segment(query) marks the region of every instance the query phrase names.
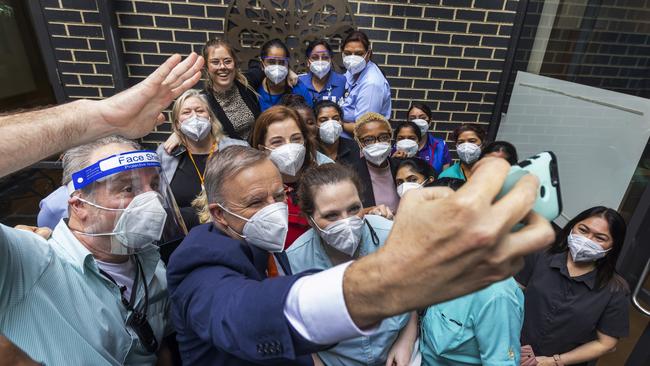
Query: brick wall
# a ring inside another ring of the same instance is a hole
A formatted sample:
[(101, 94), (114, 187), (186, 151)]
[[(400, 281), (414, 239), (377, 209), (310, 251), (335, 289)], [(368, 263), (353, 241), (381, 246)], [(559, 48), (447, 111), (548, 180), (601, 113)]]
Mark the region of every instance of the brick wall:
[[(539, 72), (542, 75), (646, 98), (650, 98), (650, 84), (648, 84), (648, 70), (650, 66), (650, 0), (604, 0), (596, 5), (589, 5), (583, 0), (563, 0), (558, 7), (555, 19), (551, 27), (547, 46)], [(512, 89), (516, 71), (527, 71), (535, 40), (541, 30), (539, 26), (544, 7), (544, 0), (530, 0), (518, 44), (508, 90), (508, 95)], [(507, 103), (503, 110), (507, 111)]]
[[(394, 119), (404, 119), (410, 102), (415, 100), (427, 102), (435, 112), (435, 131), (445, 139), (458, 124), (469, 122), (487, 124), (490, 118), (517, 5), (517, 0), (409, 0), (405, 1), (349, 1), (356, 25), (370, 36), (374, 52), (374, 61), (378, 63), (386, 75), (392, 88)], [(217, 0), (147, 1), (120, 0), (115, 2), (118, 26), (130, 83), (139, 81), (155, 69), (165, 58), (174, 53), (186, 54), (192, 51), (200, 52), (203, 43), (211, 37), (223, 37), (225, 17), (230, 2)], [(112, 95), (113, 86), (104, 39), (95, 0), (41, 0), (58, 61), (59, 71), (67, 96), (73, 99), (83, 97), (98, 98)], [(155, 142), (164, 139), (169, 130), (169, 125), (163, 125), (155, 132), (145, 138), (143, 142)]]
[(100, 22), (96, 2), (91, 0), (40, 0), (51, 39), (51, 43), (54, 49), (60, 80), (64, 88), (65, 95), (70, 99), (87, 98), (100, 98), (107, 97), (113, 94), (113, 82), (109, 64), (105, 41)]

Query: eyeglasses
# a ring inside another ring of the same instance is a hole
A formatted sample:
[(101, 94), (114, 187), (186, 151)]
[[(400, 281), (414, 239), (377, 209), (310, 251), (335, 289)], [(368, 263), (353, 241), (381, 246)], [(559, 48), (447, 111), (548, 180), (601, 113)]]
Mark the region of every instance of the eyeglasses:
[(387, 143), (391, 141), (391, 135), (388, 133), (384, 133), (376, 137), (374, 136), (368, 136), (360, 138), (359, 140), (361, 144), (365, 146), (373, 144), (378, 142), (383, 143)]
[(234, 65), (234, 59), (230, 58), (226, 58), (221, 60), (219, 59), (212, 59), (210, 60), (210, 64), (216, 67), (220, 67), (222, 65), (225, 67), (229, 67), (233, 65)]
[(315, 52), (311, 54), (309, 58), (312, 61), (331, 61), (331, 55), (327, 52)]
[(261, 59), (268, 65), (280, 65), (287, 66), (289, 62), (289, 59), (285, 57), (278, 57), (268, 56)]

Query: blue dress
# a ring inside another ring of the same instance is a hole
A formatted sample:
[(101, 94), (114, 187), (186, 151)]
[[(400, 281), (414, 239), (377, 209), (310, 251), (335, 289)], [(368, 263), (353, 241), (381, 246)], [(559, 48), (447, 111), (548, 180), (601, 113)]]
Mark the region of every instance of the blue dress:
[[(327, 366), (384, 366), (390, 349), (397, 338), (401, 329), (405, 327), (409, 318), (409, 314), (402, 314), (384, 320), (376, 331), (370, 336), (354, 338), (339, 343), (334, 347), (317, 354)], [(314, 229), (310, 229), (298, 238), (286, 252), (288, 257), (292, 272), (297, 273), (311, 269), (327, 269), (333, 266), (323, 247), (320, 238)], [(392, 222), (380, 216), (370, 215), (365, 215), (365, 220), (373, 229), (376, 236), (374, 240), (370, 229), (365, 224), (358, 253), (360, 258), (376, 251), (383, 245), (392, 227)]]
[[(272, 95), (267, 92), (261, 84), (256, 91), (259, 95), (258, 99), (260, 107), (261, 112), (262, 112), (269, 108), (278, 104), (284, 95), (290, 93), (285, 93), (276, 95)], [(311, 95), (307, 89), (302, 83), (298, 82), (291, 90), (291, 94), (296, 94), (300, 95), (304, 97), (306, 102), (309, 106), (313, 108), (313, 103)]]

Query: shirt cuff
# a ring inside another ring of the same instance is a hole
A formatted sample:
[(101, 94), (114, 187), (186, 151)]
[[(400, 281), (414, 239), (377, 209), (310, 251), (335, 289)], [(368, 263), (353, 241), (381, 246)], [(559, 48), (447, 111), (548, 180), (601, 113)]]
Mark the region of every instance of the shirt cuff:
[(333, 344), (343, 340), (373, 334), (381, 323), (368, 330), (361, 330), (353, 322), (348, 312), (343, 295), (343, 277), (346, 269), (352, 262), (350, 261), (327, 270), (301, 278), (294, 283), (289, 292), (285, 303), (284, 314), (293, 328), (304, 338), (310, 342), (323, 345)]

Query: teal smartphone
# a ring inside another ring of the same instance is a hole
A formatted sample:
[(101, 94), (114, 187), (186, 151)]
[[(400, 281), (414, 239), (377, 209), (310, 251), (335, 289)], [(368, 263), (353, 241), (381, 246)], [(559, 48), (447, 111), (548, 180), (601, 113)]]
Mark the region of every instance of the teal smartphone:
[(562, 203), (557, 163), (557, 158), (551, 151), (545, 151), (520, 162), (512, 167), (498, 196), (497, 199), (508, 193), (521, 178), (527, 174), (533, 174), (538, 177), (540, 184), (533, 210), (547, 219), (551, 221), (558, 217), (562, 210)]

